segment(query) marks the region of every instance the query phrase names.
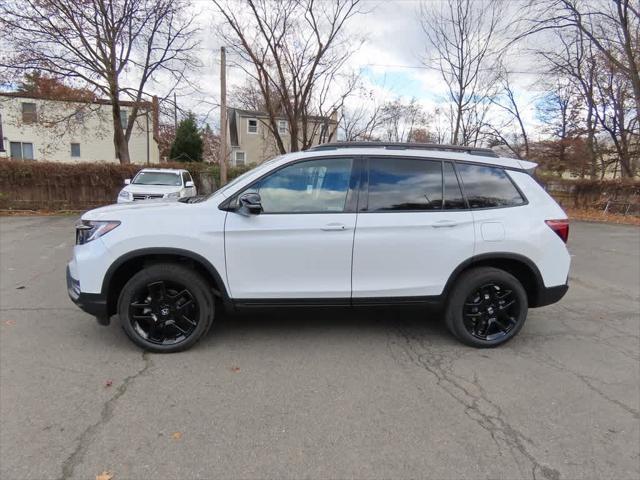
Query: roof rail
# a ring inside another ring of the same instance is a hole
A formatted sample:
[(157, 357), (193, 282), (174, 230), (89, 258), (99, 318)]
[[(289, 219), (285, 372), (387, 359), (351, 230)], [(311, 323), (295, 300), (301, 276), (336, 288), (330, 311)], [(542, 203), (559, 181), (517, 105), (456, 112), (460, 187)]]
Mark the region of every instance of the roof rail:
[(322, 144), (309, 148), (308, 151), (317, 151), (334, 150), (344, 148), (382, 148), (390, 150), (434, 150), (441, 151), (464, 152), (473, 155), (492, 157), (499, 157), (498, 154), (489, 148), (482, 148), (467, 146), (421, 143), (382, 142), (353, 141), (355, 142), (338, 142)]

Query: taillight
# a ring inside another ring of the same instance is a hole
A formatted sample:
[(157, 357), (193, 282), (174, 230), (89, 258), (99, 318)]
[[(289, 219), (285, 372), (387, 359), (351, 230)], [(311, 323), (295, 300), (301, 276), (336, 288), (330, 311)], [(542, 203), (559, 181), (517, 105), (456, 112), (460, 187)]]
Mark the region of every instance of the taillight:
[(566, 219), (559, 220), (546, 220), (545, 223), (561, 238), (564, 243), (567, 243), (568, 239), (569, 231), (569, 221)]

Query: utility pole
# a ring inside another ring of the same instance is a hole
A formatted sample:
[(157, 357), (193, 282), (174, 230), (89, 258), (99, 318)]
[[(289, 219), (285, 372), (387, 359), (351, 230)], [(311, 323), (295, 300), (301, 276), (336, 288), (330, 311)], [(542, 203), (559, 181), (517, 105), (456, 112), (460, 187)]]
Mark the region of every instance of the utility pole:
[(221, 70), (220, 75), (221, 94), (220, 107), (220, 156), (219, 160), (220, 170), (220, 186), (224, 186), (227, 182), (227, 129), (228, 131), (226, 96), (226, 54), (225, 47), (221, 47), (220, 54), (221, 54), (220, 61), (221, 62), (220, 66)]
[(174, 127), (177, 132), (178, 123), (177, 116), (177, 103), (175, 90), (173, 94), (174, 100)]

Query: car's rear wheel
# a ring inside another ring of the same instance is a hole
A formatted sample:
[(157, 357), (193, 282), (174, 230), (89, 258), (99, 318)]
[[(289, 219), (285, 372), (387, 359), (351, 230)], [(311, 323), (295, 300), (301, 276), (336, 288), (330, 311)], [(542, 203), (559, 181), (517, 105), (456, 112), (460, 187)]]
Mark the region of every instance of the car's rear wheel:
[(448, 329), (463, 343), (476, 347), (494, 347), (506, 342), (515, 336), (524, 325), (527, 315), (528, 305), (526, 292), (519, 281), (512, 275), (502, 270), (488, 267), (479, 267), (463, 273), (454, 286), (447, 303), (446, 322)]
[(200, 275), (182, 265), (166, 263), (148, 266), (133, 276), (124, 286), (119, 297), (118, 311), (122, 327), (131, 340), (145, 350), (161, 353), (168, 353), (184, 350), (194, 345), (210, 328), (214, 314), (214, 298), (210, 287)]

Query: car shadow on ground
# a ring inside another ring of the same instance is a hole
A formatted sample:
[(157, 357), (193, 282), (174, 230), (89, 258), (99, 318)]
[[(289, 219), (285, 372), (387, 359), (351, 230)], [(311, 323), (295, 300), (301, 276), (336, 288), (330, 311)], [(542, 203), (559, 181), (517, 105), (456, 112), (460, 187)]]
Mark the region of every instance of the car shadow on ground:
[(384, 335), (395, 334), (400, 331), (410, 332), (412, 337), (417, 339), (428, 338), (430, 342), (445, 344), (457, 343), (448, 331), (444, 323), (442, 310), (433, 308), (401, 307), (352, 308), (346, 307), (298, 307), (292, 308), (218, 313), (213, 325), (206, 338), (202, 339), (201, 344), (211, 344), (225, 341), (237, 336), (245, 336), (250, 333), (263, 337), (282, 337), (280, 336), (307, 338), (312, 335), (320, 341), (323, 335), (333, 337), (338, 333), (345, 336), (352, 335)]

